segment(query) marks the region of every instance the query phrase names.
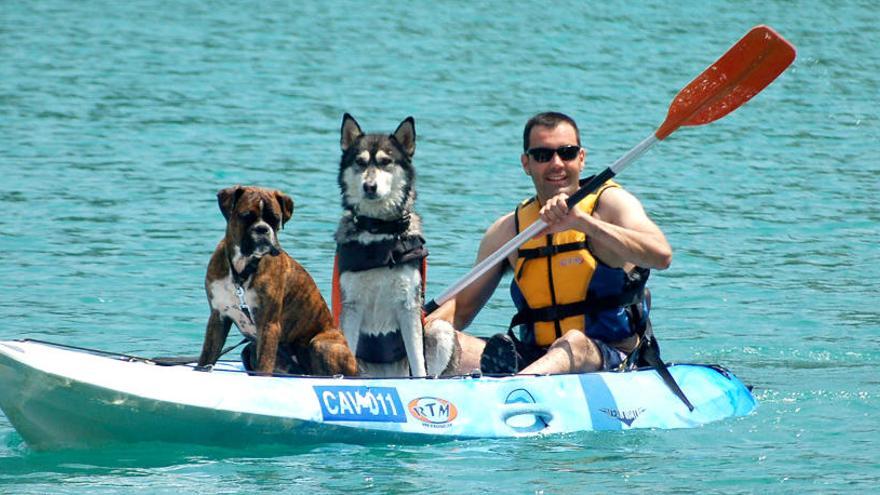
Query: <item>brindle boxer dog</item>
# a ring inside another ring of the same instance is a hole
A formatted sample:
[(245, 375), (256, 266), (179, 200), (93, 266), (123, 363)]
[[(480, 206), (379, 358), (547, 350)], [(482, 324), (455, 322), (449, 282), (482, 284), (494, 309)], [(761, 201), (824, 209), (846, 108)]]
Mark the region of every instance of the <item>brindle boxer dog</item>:
[(211, 309), (199, 366), (214, 365), (219, 357), (233, 322), (246, 337), (254, 342), (255, 354), (245, 361), (246, 367), (260, 373), (278, 372), (323, 375), (355, 375), (358, 367), (342, 333), (334, 326), (331, 314), (314, 281), (304, 268), (281, 249), (276, 235), (293, 214), (293, 199), (279, 191), (255, 187), (235, 186), (217, 192), (219, 207), (227, 221), (226, 235), (219, 243), (209, 263), (205, 283)]

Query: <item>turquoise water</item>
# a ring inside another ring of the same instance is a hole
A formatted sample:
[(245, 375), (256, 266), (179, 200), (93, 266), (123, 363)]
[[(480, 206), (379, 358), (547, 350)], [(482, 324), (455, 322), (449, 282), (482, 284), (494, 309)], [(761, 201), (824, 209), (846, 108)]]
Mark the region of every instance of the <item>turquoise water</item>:
[[(470, 441), (431, 446), (353, 445), (227, 450), (156, 444), (73, 452), (33, 453), (0, 413), (0, 492), (5, 493), (586, 493), (630, 492), (679, 493), (868, 493), (879, 483), (880, 321), (877, 302), (880, 147), (880, 59), (874, 2), (711, 1), (693, 5), (557, 2), (550, 5), (503, 2), (392, 3), (379, 7), (357, 2), (7, 2), (0, 7), (0, 276), (0, 340), (26, 337), (145, 355), (198, 353), (207, 316), (203, 284), (205, 264), (224, 228), (214, 193), (239, 182), (280, 188), (294, 196), (298, 208), (281, 241), (329, 294), (333, 232), (340, 211), (336, 175), (341, 115), (350, 111), (368, 131), (391, 131), (408, 114), (416, 117), (419, 203), (431, 252), (428, 293), (435, 296), (469, 269), (481, 231), (531, 190), (517, 163), (523, 122), (536, 111), (559, 108), (579, 120), (588, 150), (588, 169), (603, 168), (659, 125), (674, 94), (754, 24), (771, 24), (799, 48), (798, 60), (779, 80), (739, 111), (712, 125), (679, 131), (623, 173), (620, 181), (640, 198), (676, 249), (672, 268), (652, 276), (655, 324), (667, 360), (723, 363), (754, 387), (761, 406), (754, 415), (690, 430), (597, 433), (518, 441)], [(472, 327), (475, 334), (488, 335), (505, 328), (512, 307), (501, 290)]]

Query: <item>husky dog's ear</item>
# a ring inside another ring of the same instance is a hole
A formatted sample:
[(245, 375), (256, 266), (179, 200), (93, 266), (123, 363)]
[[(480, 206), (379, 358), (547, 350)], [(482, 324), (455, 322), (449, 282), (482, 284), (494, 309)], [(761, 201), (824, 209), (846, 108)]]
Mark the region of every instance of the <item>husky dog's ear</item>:
[(235, 205), (244, 193), (244, 189), (239, 185), (238, 185), (220, 190), (217, 194), (218, 205), (226, 220), (229, 220), (231, 213), (234, 209)]
[(341, 150), (344, 152), (352, 145), (357, 138), (363, 135), (362, 131), (356, 120), (349, 114), (345, 113), (343, 117), (341, 132)]
[(402, 147), (409, 157), (413, 157), (415, 150), (416, 133), (415, 130), (413, 117), (409, 116), (401, 122), (401, 123), (391, 136), (402, 146)]
[(292, 216), (294, 209), (294, 203), (291, 197), (279, 191), (276, 191), (275, 194), (277, 200), (281, 208), (282, 216), (281, 222), (282, 228), (285, 224)]

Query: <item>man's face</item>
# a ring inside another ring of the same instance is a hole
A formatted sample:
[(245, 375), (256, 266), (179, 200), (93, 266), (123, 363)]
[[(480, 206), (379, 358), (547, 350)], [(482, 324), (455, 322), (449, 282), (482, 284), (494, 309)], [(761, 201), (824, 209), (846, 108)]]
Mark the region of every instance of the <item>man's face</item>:
[[(541, 162), (525, 152), (521, 157), (521, 163), (526, 174), (531, 176), (539, 201), (543, 204), (549, 199), (562, 192), (572, 195), (578, 188), (578, 181), (585, 162), (586, 151), (581, 148), (575, 157), (569, 160), (565, 160), (557, 153), (553, 153), (549, 161)], [(546, 148), (553, 150), (566, 146), (577, 146), (577, 136), (573, 127), (566, 122), (561, 122), (554, 128), (536, 125), (530, 131), (529, 149)]]

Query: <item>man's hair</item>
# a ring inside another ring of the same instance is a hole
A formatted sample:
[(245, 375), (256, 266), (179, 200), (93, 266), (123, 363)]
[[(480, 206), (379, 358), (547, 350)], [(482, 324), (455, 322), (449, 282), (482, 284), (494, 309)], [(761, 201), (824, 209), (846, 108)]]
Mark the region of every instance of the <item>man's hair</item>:
[(572, 118), (562, 113), (556, 112), (544, 112), (535, 115), (527, 121), (524, 129), (523, 138), (523, 148), (524, 152), (528, 151), (530, 142), (530, 135), (531, 131), (534, 126), (540, 126), (547, 127), (552, 129), (558, 126), (561, 122), (565, 122), (571, 125), (575, 132), (577, 140), (577, 145), (580, 146), (581, 144), (578, 126)]

